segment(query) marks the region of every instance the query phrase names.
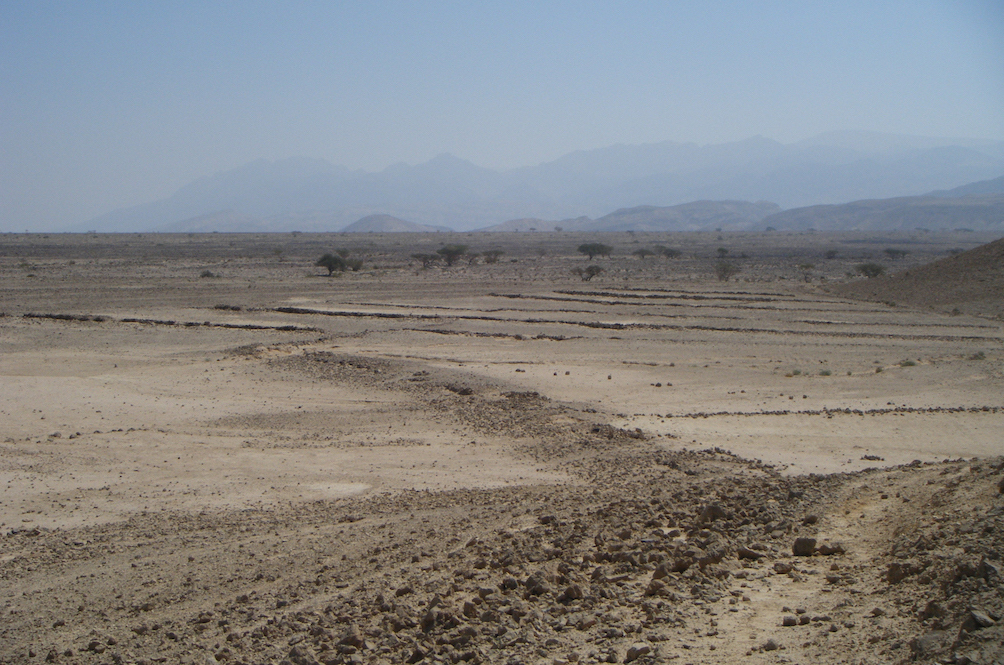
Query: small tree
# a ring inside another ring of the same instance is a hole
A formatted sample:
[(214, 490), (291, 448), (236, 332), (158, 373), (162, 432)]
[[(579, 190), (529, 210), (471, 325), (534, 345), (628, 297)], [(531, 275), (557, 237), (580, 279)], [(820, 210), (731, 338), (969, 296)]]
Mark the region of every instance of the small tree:
[(437, 250), (437, 254), (443, 257), (447, 266), (453, 266), (458, 259), (467, 252), (468, 246), (461, 244), (448, 244)]
[(494, 250), (489, 250), (482, 253), (483, 258), (484, 256), (485, 263), (489, 264), (493, 264), (498, 263), (500, 257), (504, 252), (501, 250), (496, 249)]
[(314, 266), (327, 268), (329, 276), (333, 275), (336, 270), (342, 272), (346, 270), (347, 266), (343, 257), (334, 254), (328, 253), (319, 258)]
[(640, 248), (631, 253), (643, 260), (648, 256), (654, 255), (655, 252), (646, 248)]
[(418, 253), (411, 255), (411, 258), (421, 261), (424, 269), (428, 269), (438, 261), (441, 257), (437, 254), (431, 254)]
[(715, 266), (715, 274), (719, 281), (726, 282), (740, 271), (737, 265), (735, 265), (726, 261), (718, 261)]
[(655, 251), (666, 258), (675, 258), (681, 255), (680, 250), (663, 246), (664, 245), (655, 245)]
[(729, 254), (729, 250), (727, 248), (723, 247), (719, 247), (716, 251), (717, 251), (718, 256), (723, 259)]
[(602, 267), (595, 265), (591, 265), (584, 268), (577, 268), (572, 271), (576, 275), (580, 276), (583, 281), (589, 281), (594, 277), (604, 271)]
[(906, 250), (890, 248), (884, 249), (884, 253), (892, 259), (895, 260), (905, 257), (909, 252)]
[(351, 253), (351, 250), (344, 248), (339, 248), (335, 250), (337, 255), (346, 260)]
[(885, 267), (879, 264), (871, 262), (872, 263), (867, 263), (859, 264), (856, 268), (858, 273), (868, 278), (873, 278), (881, 276), (885, 271)]
[(587, 255), (587, 260), (592, 260), (596, 255), (609, 257), (613, 250), (613, 248), (607, 245), (599, 243), (585, 243), (580, 245), (577, 249), (578, 252)]

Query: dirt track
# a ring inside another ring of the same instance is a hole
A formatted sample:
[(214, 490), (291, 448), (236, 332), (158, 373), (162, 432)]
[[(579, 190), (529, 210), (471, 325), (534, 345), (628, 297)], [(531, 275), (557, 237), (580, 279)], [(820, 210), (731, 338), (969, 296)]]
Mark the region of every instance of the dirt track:
[[(366, 239), (368, 269), (329, 280), (310, 266), (320, 244), (346, 239), (300, 236), (284, 247), (278, 237), (108, 238), (5, 239), (0, 327), (0, 440), (0, 587), (4, 592), (0, 661), (9, 662), (616, 662), (807, 662), (992, 661), (1002, 655), (1004, 495), (1000, 491), (1004, 434), (1004, 328), (999, 321), (841, 300), (779, 275), (835, 239), (803, 238), (788, 248), (746, 239), (751, 257), (740, 282), (716, 283), (700, 255), (677, 264), (627, 258), (598, 262), (608, 270), (587, 284), (569, 273), (583, 262), (548, 233), (538, 244), (506, 245), (508, 263), (425, 270), (409, 264), (407, 238)], [(793, 557), (795, 538), (815, 538), (827, 553)], [(719, 241), (708, 237), (694, 254), (710, 253)]]

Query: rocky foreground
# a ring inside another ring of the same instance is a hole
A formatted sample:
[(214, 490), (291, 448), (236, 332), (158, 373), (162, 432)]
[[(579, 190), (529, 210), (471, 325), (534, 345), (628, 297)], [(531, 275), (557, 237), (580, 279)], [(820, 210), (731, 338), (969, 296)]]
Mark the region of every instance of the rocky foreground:
[(291, 360), (298, 370), (336, 381), (360, 372), (380, 383), (418, 377), (407, 389), (429, 395), (427, 407), (475, 430), (505, 427), (517, 440), (513, 454), (565, 472), (570, 482), (556, 485), (470, 490), (376, 493), (361, 498), (285, 505), (274, 509), (172, 514), (146, 511), (120, 523), (70, 530), (8, 529), (0, 540), (0, 578), (5, 598), (0, 625), (0, 661), (12, 663), (445, 663), (748, 662), (859, 663), (915, 662), (1004, 663), (1004, 458), (920, 464), (841, 475), (786, 476), (769, 466), (719, 450), (671, 451), (644, 436), (595, 422), (556, 425), (565, 411), (533, 393), (495, 393), (481, 386), (459, 386), (448, 377), (414, 376), (401, 367), (364, 365), (328, 355)]

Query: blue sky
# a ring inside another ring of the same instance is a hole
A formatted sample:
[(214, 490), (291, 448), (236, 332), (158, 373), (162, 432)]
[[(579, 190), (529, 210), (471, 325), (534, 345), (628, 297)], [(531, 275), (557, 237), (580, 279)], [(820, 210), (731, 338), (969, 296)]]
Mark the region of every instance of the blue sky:
[(353, 168), (378, 170), (396, 162), (419, 163), (446, 151), (483, 166), (501, 168), (546, 162), (572, 150), (669, 140), (717, 143), (759, 135), (790, 143), (829, 130), (860, 129), (920, 135), (1004, 139), (1004, 2), (504, 2), (483, 6), (468, 2), (57, 2), (0, 0), (0, 229), (53, 228), (168, 195), (191, 180), (259, 158), (318, 157)]

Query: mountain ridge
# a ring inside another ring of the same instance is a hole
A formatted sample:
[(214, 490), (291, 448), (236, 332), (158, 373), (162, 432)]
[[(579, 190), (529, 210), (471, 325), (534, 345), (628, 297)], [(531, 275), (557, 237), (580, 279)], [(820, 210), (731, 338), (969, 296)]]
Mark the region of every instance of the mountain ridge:
[(72, 230), (151, 231), (171, 229), (181, 222), (228, 210), (280, 231), (300, 222), (302, 231), (336, 231), (369, 214), (387, 214), (419, 224), (469, 230), (516, 219), (571, 219), (602, 216), (613, 210), (644, 205), (667, 207), (703, 200), (774, 201), (782, 208), (921, 194), (994, 178), (1004, 173), (1004, 142), (965, 140), (945, 145), (946, 140), (890, 135), (845, 133), (786, 145), (761, 136), (728, 143), (702, 145), (670, 141), (637, 145), (617, 145), (572, 152), (542, 164), (501, 171), (485, 168), (445, 152), (420, 165), (394, 164), (379, 172), (354, 171), (316, 158), (299, 157), (272, 161), (261, 159), (190, 182), (165, 199), (109, 212), (77, 226)]

